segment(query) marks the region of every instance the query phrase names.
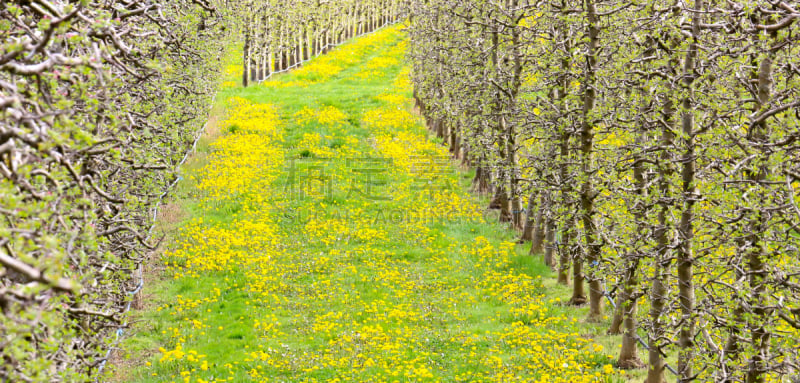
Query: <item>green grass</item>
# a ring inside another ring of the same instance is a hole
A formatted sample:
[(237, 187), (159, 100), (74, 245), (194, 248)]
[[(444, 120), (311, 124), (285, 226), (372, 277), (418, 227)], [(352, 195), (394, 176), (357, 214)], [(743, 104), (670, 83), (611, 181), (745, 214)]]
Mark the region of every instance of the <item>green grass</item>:
[[(506, 381), (499, 373), (508, 368), (531, 382), (553, 372), (543, 369), (514, 371), (527, 357), (498, 335), (520, 322), (535, 336), (589, 337), (606, 349), (578, 355), (586, 370), (574, 376), (592, 373), (613, 362), (619, 343), (618, 337), (603, 336), (610, 322), (585, 323), (586, 309), (563, 305), (569, 298), (569, 289), (554, 283), (550, 269), (537, 257), (528, 255), (528, 245), (516, 245), (508, 255), (497, 255), (499, 266), (488, 266), (474, 251), (475, 238), (484, 237), (495, 253), (500, 254), (503, 242), (515, 242), (518, 235), (503, 225), (484, 219), (426, 222), (427, 239), (411, 237), (401, 224), (393, 223), (387, 212), (407, 210), (413, 201), (368, 201), (347, 195), (341, 182), (331, 198), (311, 201), (281, 199), (278, 187), (248, 191), (246, 195), (210, 204), (199, 195), (191, 175), (202, 177), (202, 169), (209, 164), (210, 144), (220, 137), (242, 133), (240, 127), (221, 123), (230, 98), (239, 97), (255, 103), (276, 104), (284, 122), (282, 150), (292, 156), (315, 157), (309, 150), (296, 147), (305, 133), (331, 134), (321, 145), (335, 150), (344, 146), (346, 137), (358, 139), (360, 151), (379, 156), (374, 144), (375, 132), (363, 123), (364, 112), (387, 105), (376, 97), (388, 90), (402, 68), (400, 64), (381, 69), (382, 75), (359, 79), (352, 78), (373, 58), (388, 54), (403, 38), (395, 33), (356, 63), (324, 82), (307, 87), (280, 88), (261, 86), (222, 88), (216, 99), (214, 133), (200, 141), (196, 155), (182, 169), (183, 178), (173, 194), (171, 215), (159, 222), (159, 230), (167, 236), (163, 248), (168, 251), (200, 241), (216, 241), (210, 230), (219, 228), (229, 233), (242, 220), (270, 217), (282, 241), (275, 247), (265, 248), (251, 242), (230, 249), (248, 255), (270, 254), (279, 265), (262, 295), (253, 286), (252, 271), (270, 264), (255, 263), (246, 268), (207, 271), (175, 277), (176, 270), (182, 270), (190, 259), (168, 255), (154, 260), (144, 294), (145, 308), (132, 314), (135, 324), (123, 346), (127, 353), (126, 359), (117, 363), (115, 382), (182, 382), (181, 371), (188, 372), (191, 380), (245, 382), (266, 380), (283, 381), (387, 381), (393, 370), (405, 372), (396, 381), (467, 381), (479, 379)], [(539, 319), (512, 314), (515, 303), (487, 295), (492, 289), (482, 286), (489, 270), (537, 281), (523, 293), (541, 297), (547, 318), (565, 317), (577, 320), (558, 320), (549, 325), (537, 324)], [(304, 225), (314, 214), (327, 220), (347, 217), (346, 210), (363, 207), (366, 222), (349, 224), (386, 230), (387, 240), (339, 239), (327, 245), (303, 233)], [(318, 108), (332, 105), (348, 115), (346, 126), (334, 128), (313, 122), (304, 126), (294, 122), (294, 114), (307, 107)], [(187, 350), (196, 350), (208, 364), (208, 370), (199, 369), (199, 363), (182, 360), (160, 362), (160, 347), (170, 351), (179, 343)], [(472, 172), (454, 168), (450, 176), (466, 200), (483, 207), (488, 204), (484, 197), (467, 195)], [(363, 332), (379, 324), (378, 333), (401, 338), (376, 344), (399, 349), (380, 352)], [(329, 333), (311, 330), (320, 317), (337, 312), (346, 317), (325, 322), (337, 327)], [(410, 179), (396, 169), (373, 186), (383, 189)], [(262, 351), (277, 358), (281, 367), (244, 356), (248, 351)], [(198, 239), (188, 239), (180, 229), (202, 217)], [(403, 288), (381, 276), (394, 271), (413, 289)], [(269, 211), (251, 211), (266, 206), (252, 201), (260, 193), (272, 203)], [(390, 310), (404, 307), (422, 318), (412, 320)], [(413, 377), (412, 368), (429, 368), (435, 377)], [(357, 365), (368, 356), (393, 367)], [(177, 298), (210, 299), (195, 306), (179, 303)], [(268, 80), (280, 83), (297, 80), (291, 72)], [(273, 325), (278, 334), (252, 326), (255, 320)], [(329, 355), (349, 361), (350, 366), (330, 366)], [(505, 367), (493, 370), (487, 362), (496, 355)], [(559, 358), (558, 351), (544, 350), (540, 359)], [(614, 382), (623, 380), (618, 374), (593, 380)], [(344, 165), (340, 159), (330, 161), (332, 168), (341, 170)], [(276, 185), (287, 180), (286, 170), (276, 178)], [(427, 134), (420, 124), (410, 130), (417, 134)], [(192, 319), (202, 322), (202, 328), (193, 328)], [(592, 343), (575, 347), (592, 351)], [(326, 265), (318, 262), (322, 256), (330, 259)], [(319, 368), (307, 372), (309, 364)], [(227, 81), (238, 79), (233, 73)]]

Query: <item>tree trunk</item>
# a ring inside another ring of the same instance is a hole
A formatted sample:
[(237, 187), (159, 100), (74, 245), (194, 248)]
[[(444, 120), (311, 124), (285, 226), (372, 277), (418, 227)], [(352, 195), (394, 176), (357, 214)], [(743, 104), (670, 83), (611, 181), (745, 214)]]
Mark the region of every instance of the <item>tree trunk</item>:
[[(625, 331), (623, 335), (621, 349), (617, 365), (623, 369), (636, 369), (641, 368), (645, 365), (639, 358), (637, 348), (637, 322), (636, 318), (637, 308), (637, 303), (636, 299), (631, 299), (626, 302), (620, 304), (624, 309), (624, 319)], [(626, 291), (626, 295), (631, 298), (633, 291)]]
[[(640, 260), (646, 256), (636, 249), (627, 255), (623, 261), (623, 274), (622, 283), (623, 289), (618, 298), (614, 321), (609, 332), (620, 329), (613, 326), (618, 320), (624, 318), (625, 330), (623, 334), (622, 345), (617, 365), (621, 368), (633, 369), (643, 367), (644, 363), (639, 358), (637, 348), (637, 326), (636, 315), (637, 309), (639, 277), (639, 270)], [(649, 206), (646, 202), (647, 198), (647, 185), (645, 179), (645, 171), (642, 153), (638, 151), (633, 154), (632, 174), (635, 185), (635, 193), (636, 201), (632, 210), (638, 233), (646, 233), (648, 228), (645, 223)], [(636, 143), (637, 147), (643, 147), (649, 130), (645, 116), (648, 112), (650, 102), (641, 102), (639, 117), (639, 130), (636, 135)], [(638, 91), (643, 101), (648, 99), (646, 89), (640, 87)], [(637, 242), (642, 243), (637, 237)]]
[(542, 193), (539, 206), (537, 210), (535, 218), (533, 221), (530, 253), (542, 253), (543, 251), (544, 241), (546, 233), (545, 218), (545, 212), (547, 208), (545, 206), (548, 200), (545, 193)]
[(249, 58), (250, 53), (251, 37), (251, 25), (248, 21), (245, 26), (244, 35), (245, 33), (245, 40), (243, 50), (243, 66), (242, 83), (243, 87), (248, 87), (249, 85), (250, 57)]
[[(746, 378), (747, 383), (764, 383), (770, 357), (770, 333), (764, 326), (770, 314), (765, 307), (764, 301), (768, 295), (766, 283), (769, 272), (764, 263), (767, 256), (764, 246), (763, 236), (768, 229), (767, 216), (762, 209), (749, 212), (746, 246), (747, 268), (749, 272), (748, 284), (751, 292), (748, 304), (754, 314), (747, 326), (750, 330), (750, 339), (753, 349)], [(774, 48), (758, 63), (756, 54), (752, 55), (751, 63), (752, 71), (750, 80), (758, 85), (751, 113), (755, 117), (770, 100), (772, 80), (772, 64), (775, 53)], [(760, 149), (758, 161), (747, 168), (746, 177), (760, 187), (753, 197), (760, 208), (768, 205), (763, 185), (769, 173), (770, 150)], [(751, 122), (749, 136), (754, 147), (764, 147), (768, 144), (769, 130), (766, 120), (759, 122)], [(777, 32), (770, 34), (773, 40), (777, 37)], [(754, 37), (754, 45), (758, 44), (758, 37)]]
[(617, 305), (621, 310), (625, 329), (622, 339), (622, 345), (617, 365), (624, 369), (634, 369), (643, 367), (644, 363), (638, 358), (637, 343), (637, 322), (636, 317), (638, 296), (635, 290), (638, 285), (637, 271), (639, 263), (639, 255), (632, 255), (634, 258), (627, 269), (624, 277), (625, 283), (623, 291)]
[(548, 217), (544, 219), (544, 233), (545, 231), (544, 239), (545, 237), (544, 246), (544, 261), (551, 269), (555, 269), (556, 263), (554, 256), (555, 246), (554, 240), (555, 238), (555, 231), (556, 229), (554, 220)]
[(584, 305), (587, 301), (584, 288), (584, 283), (583, 264), (582, 260), (577, 257), (573, 257), (572, 263), (573, 283), (573, 289), (572, 296), (568, 304), (575, 305)]
[(461, 139), (460, 135), (459, 135), (456, 130), (456, 136), (454, 144), (453, 155), (454, 159), (461, 159), (462, 157), (461, 144)]
[(614, 314), (612, 318), (612, 322), (608, 329), (606, 333), (609, 335), (618, 335), (622, 333), (623, 316), (623, 306), (622, 302), (628, 301), (628, 297), (625, 294), (625, 289), (617, 295), (617, 304), (614, 310)]
[(594, 132), (590, 114), (594, 107), (596, 97), (594, 88), (599, 36), (598, 18), (593, 0), (585, 0), (587, 20), (587, 27), (588, 41), (586, 58), (587, 62), (584, 80), (583, 104), (580, 137), (581, 165), (581, 171), (583, 182), (580, 193), (581, 217), (584, 232), (585, 258), (591, 272), (588, 276), (590, 297), (590, 307), (588, 319), (592, 321), (599, 321), (602, 316), (602, 306), (603, 292), (597, 272), (599, 268), (601, 248), (597, 236), (597, 228), (594, 221), (595, 208), (593, 203), (598, 191), (594, 190), (592, 176), (593, 140)]
[[(528, 200), (528, 204), (526, 209), (525, 222), (519, 242), (523, 243), (527, 241), (531, 241), (533, 237), (534, 226), (536, 221), (535, 217), (536, 217), (533, 213), (535, 209), (535, 201), (536, 197), (537, 197), (535, 193), (531, 193)], [(531, 251), (531, 254), (535, 253)]]
[(671, 197), (670, 179), (672, 172), (672, 157), (670, 153), (674, 138), (672, 121), (675, 111), (671, 100), (667, 99), (664, 105), (664, 122), (662, 128), (661, 145), (661, 153), (658, 160), (658, 188), (659, 192), (657, 226), (653, 229), (653, 234), (656, 244), (656, 255), (654, 261), (654, 272), (650, 297), (651, 308), (650, 313), (651, 327), (648, 333), (648, 373), (646, 383), (666, 383), (664, 371), (666, 362), (662, 353), (661, 338), (665, 332), (665, 325), (662, 321), (667, 299), (667, 278), (669, 274), (670, 254), (668, 232), (668, 217), (670, 213)]
[(479, 163), (476, 168), (475, 176), (472, 183), (474, 192), (481, 194), (487, 193), (490, 189), (489, 185), (490, 181), (488, 171)]
[(564, 244), (571, 242), (571, 228), (567, 228), (570, 220), (566, 218), (564, 225), (561, 230), (561, 242), (557, 247), (559, 254), (558, 284), (569, 285), (569, 278), (568, 273), (572, 257), (571, 256), (571, 250), (569, 246)]
[(655, 269), (650, 298), (651, 302), (650, 316), (653, 328), (648, 334), (648, 373), (646, 383), (667, 383), (664, 372), (666, 368), (666, 362), (662, 354), (660, 338), (664, 333), (664, 323), (661, 323), (662, 317), (665, 310), (667, 290), (662, 280), (665, 278), (664, 271), (661, 266), (657, 265)]
[(516, 152), (514, 130), (512, 125), (508, 124), (507, 133), (508, 131), (507, 150), (507, 163), (509, 175), (509, 192), (510, 214), (510, 218), (513, 228), (517, 230), (522, 229), (522, 219), (523, 215), (520, 198), (519, 183), (519, 171), (516, 162)]
[[(693, 209), (696, 200), (695, 171), (694, 115), (692, 113), (694, 106), (692, 99), (696, 57), (698, 53), (701, 14), (692, 14), (692, 38), (686, 56), (683, 69), (684, 95), (682, 102), (682, 113), (681, 117), (682, 133), (681, 145), (684, 151), (681, 161), (682, 165), (682, 192), (681, 196), (682, 208), (680, 222), (678, 226), (678, 235), (679, 241), (676, 255), (680, 309), (682, 317), (678, 343), (679, 347), (678, 364), (679, 382), (689, 382), (692, 378), (692, 367), (691, 363), (694, 356), (694, 334), (695, 330), (694, 307), (695, 302), (693, 280), (693, 272), (694, 256), (692, 246), (694, 234), (693, 225), (694, 214)], [(702, 11), (704, 7), (704, 0), (697, 0), (694, 9)]]
[(498, 208), (500, 210), (499, 217), (499, 222), (503, 223), (510, 222), (512, 218), (510, 210), (510, 203), (507, 192), (503, 186), (497, 186), (496, 196)]

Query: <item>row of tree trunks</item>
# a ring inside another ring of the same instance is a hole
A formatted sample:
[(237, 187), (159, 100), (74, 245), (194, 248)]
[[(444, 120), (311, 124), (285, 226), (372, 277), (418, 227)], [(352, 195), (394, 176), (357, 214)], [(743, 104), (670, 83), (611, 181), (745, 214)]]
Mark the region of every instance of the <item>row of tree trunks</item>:
[[(450, 154), (475, 169), (473, 189), (490, 197), (489, 208), (499, 210), (499, 220), (520, 231), (519, 243), (531, 242), (530, 255), (543, 254), (544, 262), (555, 269), (558, 282), (572, 287), (571, 305), (588, 304), (588, 320), (603, 318), (604, 299), (615, 305), (609, 333), (622, 336), (618, 367), (643, 367), (636, 344), (647, 344), (647, 383), (663, 383), (671, 370), (679, 381), (762, 382), (796, 373), (800, 366), (794, 334), (800, 330), (800, 270), (792, 255), (800, 245), (800, 147), (798, 85), (800, 74), (800, 9), (792, 2), (763, 0), (742, 1), (640, 2), (613, 0), (566, 0), (557, 2), (505, 1), (478, 4), (461, 0), (411, 0), (410, 52), (415, 98), (433, 133), (450, 147)], [(677, 364), (668, 366), (666, 355), (677, 355)], [(636, 310), (641, 300), (647, 301), (648, 312)]]
[(310, 8), (303, 1), (295, 1), (276, 3), (266, 0), (253, 0), (246, 7), (252, 11), (245, 14), (245, 21), (241, 27), (244, 41), (243, 58), (243, 74), (242, 83), (245, 87), (268, 78), (273, 74), (289, 70), (318, 55), (325, 53), (331, 48), (357, 36), (372, 32), (384, 26), (398, 21), (401, 16), (399, 0), (377, 0), (365, 2), (352, 0), (336, 4), (326, 3)]

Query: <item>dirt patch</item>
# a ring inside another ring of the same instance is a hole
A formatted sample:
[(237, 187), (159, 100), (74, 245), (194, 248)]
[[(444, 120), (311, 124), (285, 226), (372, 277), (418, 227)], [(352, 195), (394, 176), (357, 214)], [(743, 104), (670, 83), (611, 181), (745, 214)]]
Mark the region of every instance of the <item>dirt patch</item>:
[(212, 109), (208, 120), (206, 126), (203, 136), (207, 138), (212, 138), (218, 136), (220, 132), (221, 127), (222, 117), (225, 109), (223, 105), (215, 105)]
[(158, 225), (157, 229), (161, 235), (168, 235), (173, 233), (176, 225), (185, 219), (189, 215), (176, 203), (171, 201), (161, 205), (158, 216)]
[(114, 348), (111, 353), (107, 362), (108, 366), (106, 373), (110, 375), (108, 377), (110, 383), (122, 383), (130, 380), (127, 371), (130, 371), (135, 365), (130, 358), (125, 358), (123, 354), (123, 350), (119, 348)]

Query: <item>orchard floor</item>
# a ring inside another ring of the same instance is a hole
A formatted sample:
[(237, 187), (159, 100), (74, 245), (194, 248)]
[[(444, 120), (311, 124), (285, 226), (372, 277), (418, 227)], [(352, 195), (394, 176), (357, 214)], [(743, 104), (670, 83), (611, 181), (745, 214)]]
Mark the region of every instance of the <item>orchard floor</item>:
[(192, 160), (183, 168), (183, 178), (159, 224), (166, 237), (161, 254), (152, 263), (141, 309), (133, 314), (135, 325), (122, 345), (126, 359), (116, 364), (113, 382), (611, 382), (625, 381), (625, 374), (612, 367), (618, 351), (587, 334), (601, 334), (607, 324), (584, 324), (585, 309), (562, 306), (568, 292), (553, 283), (549, 269), (515, 242), (517, 236), (483, 210), (486, 201), (468, 192), (472, 175), (449, 161), (446, 149), (431, 139), (412, 109), (408, 71), (403, 62), (406, 36), (397, 25), (354, 40), (293, 72), (244, 89), (233, 84), (238, 66), (232, 65), (218, 97), (217, 117)]

